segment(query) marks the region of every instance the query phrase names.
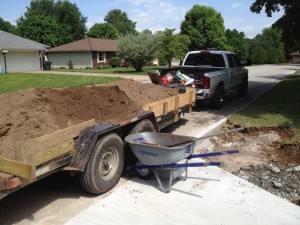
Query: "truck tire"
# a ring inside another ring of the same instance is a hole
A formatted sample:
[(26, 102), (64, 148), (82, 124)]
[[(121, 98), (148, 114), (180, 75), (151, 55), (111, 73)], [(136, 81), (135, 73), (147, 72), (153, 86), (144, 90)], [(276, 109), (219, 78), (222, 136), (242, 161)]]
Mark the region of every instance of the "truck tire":
[(248, 88), (248, 77), (244, 78), (242, 83), (240, 87), (238, 92), (238, 96), (243, 98), (247, 96)]
[[(145, 119), (141, 121), (133, 127), (132, 128), (128, 134), (128, 135), (137, 133), (146, 132), (154, 132), (155, 130), (153, 123), (148, 119)], [(141, 165), (137, 158), (136, 158), (132, 152), (132, 151), (129, 146), (127, 146), (126, 153), (126, 162), (132, 165)], [(143, 179), (148, 179), (152, 178), (154, 174), (153, 173), (151, 170), (147, 169), (140, 170), (136, 169), (135, 171), (137, 175)]]
[(116, 134), (113, 133), (100, 138), (97, 142), (92, 153), (84, 172), (79, 175), (81, 186), (87, 191), (93, 194), (102, 194), (110, 190), (116, 185), (120, 178), (124, 165), (123, 146), (123, 142), (120, 137)]
[(221, 109), (223, 106), (224, 102), (224, 98), (225, 94), (224, 93), (224, 89), (223, 85), (219, 85), (217, 88), (215, 93), (213, 97), (210, 101), (210, 104), (211, 108), (216, 109)]

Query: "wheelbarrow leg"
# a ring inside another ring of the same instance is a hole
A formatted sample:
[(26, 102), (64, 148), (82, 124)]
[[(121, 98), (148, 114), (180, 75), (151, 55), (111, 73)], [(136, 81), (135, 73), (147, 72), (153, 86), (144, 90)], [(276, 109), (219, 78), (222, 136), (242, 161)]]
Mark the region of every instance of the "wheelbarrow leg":
[[(176, 178), (182, 180), (186, 180), (187, 176), (187, 167), (183, 167), (181, 168), (171, 168), (169, 171), (169, 177), (168, 184), (164, 186), (160, 176), (159, 169), (152, 169), (152, 171), (153, 171), (157, 181), (159, 185), (159, 189), (163, 192), (165, 193), (169, 193), (171, 191), (171, 187), (173, 182)], [(182, 172), (183, 174), (185, 171), (185, 176), (182, 176)]]

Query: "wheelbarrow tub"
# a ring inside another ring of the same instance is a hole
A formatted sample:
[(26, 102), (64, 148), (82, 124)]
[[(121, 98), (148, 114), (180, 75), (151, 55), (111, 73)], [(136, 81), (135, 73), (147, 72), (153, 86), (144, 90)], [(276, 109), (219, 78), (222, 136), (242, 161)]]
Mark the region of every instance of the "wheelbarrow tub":
[(169, 133), (147, 132), (142, 133), (138, 133), (129, 135), (125, 137), (125, 140), (129, 145), (134, 154), (142, 165), (160, 165), (176, 163), (188, 157), (193, 153), (195, 146), (194, 137), (177, 135), (167, 134)]

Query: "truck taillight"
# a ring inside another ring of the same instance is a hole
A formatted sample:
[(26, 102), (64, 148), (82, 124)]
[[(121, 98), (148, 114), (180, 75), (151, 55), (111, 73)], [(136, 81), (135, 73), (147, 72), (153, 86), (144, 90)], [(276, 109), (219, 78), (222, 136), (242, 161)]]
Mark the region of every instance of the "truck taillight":
[(209, 89), (210, 87), (210, 78), (205, 76), (204, 75), (204, 79), (203, 82), (204, 80), (203, 84), (203, 88), (205, 89)]

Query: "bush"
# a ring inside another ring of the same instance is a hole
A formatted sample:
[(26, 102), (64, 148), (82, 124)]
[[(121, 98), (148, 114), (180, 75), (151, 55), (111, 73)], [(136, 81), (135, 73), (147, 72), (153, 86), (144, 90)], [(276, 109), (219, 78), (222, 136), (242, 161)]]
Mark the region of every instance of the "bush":
[(119, 67), (120, 67), (121, 63), (121, 59), (118, 57), (112, 57), (110, 60), (110, 64), (112, 68)]
[(69, 69), (73, 69), (73, 63), (70, 59), (67, 64), (67, 65)]
[(85, 67), (85, 70), (91, 70), (93, 68), (89, 67)]

